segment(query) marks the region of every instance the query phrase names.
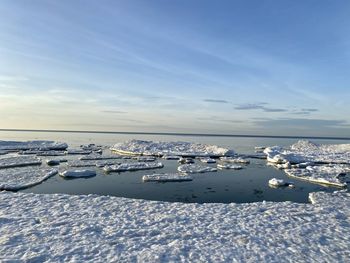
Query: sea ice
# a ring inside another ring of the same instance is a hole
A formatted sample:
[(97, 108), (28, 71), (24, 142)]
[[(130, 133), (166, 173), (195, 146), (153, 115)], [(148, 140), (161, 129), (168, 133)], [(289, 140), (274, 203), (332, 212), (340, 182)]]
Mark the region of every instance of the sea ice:
[(159, 162), (137, 162), (133, 163), (123, 163), (119, 165), (117, 165), (105, 166), (104, 169), (105, 172), (119, 172), (130, 171), (145, 170), (161, 168), (163, 167), (163, 164)]
[(350, 239), (350, 193), (346, 192), (325, 193), (319, 192), (310, 194), (311, 204), (287, 202), (262, 202), (239, 204), (232, 203), (228, 204), (212, 203), (201, 204), (195, 203), (174, 203), (149, 201), (108, 196), (16, 193), (2, 192), (0, 196), (0, 259), (5, 262), (163, 262), (348, 262), (350, 257), (349, 245)]
[(73, 167), (89, 167), (96, 166), (96, 162), (95, 160), (89, 161), (73, 160), (68, 162), (68, 166)]
[(104, 155), (93, 153), (95, 154), (92, 154), (80, 157), (80, 160), (108, 160), (117, 159), (121, 159), (122, 156), (114, 154), (110, 155)]
[(59, 165), (60, 164), (60, 160), (52, 159), (48, 159), (50, 160), (46, 160), (47, 165), (52, 166)]
[(23, 150), (40, 150), (44, 151), (55, 150), (64, 150), (69, 146), (65, 143), (58, 142), (52, 141), (47, 141), (38, 140), (34, 141), (0, 141), (0, 150), (20, 151)]
[[(43, 169), (31, 167), (25, 167), (27, 168), (22, 168), (0, 169), (0, 190), (18, 190), (30, 187), (39, 184), (50, 177), (58, 173), (58, 171), (54, 169)], [(1, 255), (0, 258), (1, 260)]]
[(183, 164), (191, 164), (195, 162), (193, 158), (187, 158), (181, 157), (178, 161), (178, 163)]
[(295, 186), (291, 183), (287, 182), (282, 179), (273, 178), (268, 181), (269, 186), (277, 188), (278, 187), (293, 187)]
[(264, 150), (264, 153), (267, 154), (267, 161), (274, 163), (280, 163), (278, 164), (289, 162), (292, 164), (296, 164), (300, 163), (311, 162), (323, 164), (326, 163), (339, 163), (350, 164), (350, 144), (346, 144), (326, 145), (328, 144), (320, 145), (316, 144), (309, 141), (301, 140), (294, 144), (289, 147), (284, 148), (277, 146), (269, 147)]
[(0, 169), (16, 167), (28, 166), (37, 165), (41, 165), (42, 162), (41, 161), (39, 158), (31, 156), (15, 156), (11, 157), (6, 157), (0, 158)]
[(61, 176), (65, 178), (78, 178), (91, 177), (96, 176), (96, 171), (94, 170), (68, 170), (58, 174)]
[(69, 155), (88, 155), (92, 153), (92, 151), (91, 150), (77, 149), (67, 149), (65, 153)]
[(138, 156), (131, 158), (140, 162), (153, 162), (157, 159), (155, 157), (151, 156)]
[(240, 165), (231, 164), (227, 163), (226, 164), (220, 163), (218, 165), (217, 163), (217, 168), (220, 169), (230, 169), (239, 170), (244, 168)]
[(201, 173), (212, 172), (216, 172), (217, 170), (217, 168), (206, 166), (199, 165), (193, 164), (184, 164), (179, 166), (178, 169), (179, 172), (188, 174), (189, 173)]
[(142, 177), (143, 181), (148, 182), (175, 182), (188, 181), (192, 181), (193, 179), (191, 176), (182, 174), (152, 174), (150, 175), (145, 175)]
[(180, 156), (172, 155), (163, 155), (162, 158), (168, 160), (179, 160), (180, 158)]
[(284, 170), (288, 176), (294, 177), (306, 181), (333, 186), (340, 187), (346, 187), (347, 183), (343, 180), (342, 176), (349, 172), (350, 172), (350, 166), (338, 164), (328, 164), (330, 165), (312, 166), (308, 166), (304, 169), (297, 168), (295, 169), (286, 169)]
[(184, 142), (159, 142), (136, 140), (132, 140), (121, 143), (116, 143), (110, 150), (123, 154), (140, 155), (150, 155), (155, 156), (172, 155), (192, 157), (210, 157), (231, 155), (235, 153), (228, 149), (213, 145), (200, 144), (196, 143)]
[(250, 162), (249, 160), (239, 157), (238, 158), (230, 157), (220, 157), (220, 160), (224, 162), (237, 163), (245, 164), (249, 164)]
[(204, 163), (216, 163), (216, 160), (212, 158), (200, 158), (200, 161)]

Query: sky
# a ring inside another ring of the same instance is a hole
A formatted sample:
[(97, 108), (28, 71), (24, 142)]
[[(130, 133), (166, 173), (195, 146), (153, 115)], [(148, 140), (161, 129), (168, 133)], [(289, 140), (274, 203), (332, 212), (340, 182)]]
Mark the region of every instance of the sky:
[(0, 128), (115, 131), (174, 132), (197, 133), (320, 136), (350, 136), (350, 1), (326, 0), (253, 1), (161, 0), (114, 0), (108, 1), (72, 0), (0, 0)]

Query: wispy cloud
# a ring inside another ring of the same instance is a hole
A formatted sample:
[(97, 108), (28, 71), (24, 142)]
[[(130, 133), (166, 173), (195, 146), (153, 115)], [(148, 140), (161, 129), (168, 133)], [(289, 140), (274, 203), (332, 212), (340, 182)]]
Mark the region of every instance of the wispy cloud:
[(205, 102), (216, 103), (221, 103), (225, 104), (229, 103), (229, 101), (220, 99), (206, 99), (202, 100)]
[(261, 103), (257, 103), (245, 104), (241, 104), (235, 107), (234, 109), (239, 110), (261, 110), (265, 112), (286, 112), (289, 110), (280, 108), (275, 108), (264, 106), (269, 104), (267, 103), (263, 102)]

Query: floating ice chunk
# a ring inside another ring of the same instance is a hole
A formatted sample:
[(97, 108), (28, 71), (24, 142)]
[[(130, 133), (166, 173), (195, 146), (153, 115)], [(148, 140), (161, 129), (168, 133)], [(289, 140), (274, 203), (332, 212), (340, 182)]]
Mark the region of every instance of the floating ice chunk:
[(46, 160), (47, 165), (52, 166), (59, 165), (60, 164), (60, 160), (52, 159), (48, 160)]
[(31, 156), (16, 156), (12, 157), (8, 157), (0, 158), (0, 169), (16, 167), (28, 166), (37, 165), (41, 165), (42, 162), (41, 161), (39, 158)]
[(263, 150), (267, 147), (265, 146), (257, 146), (253, 148), (256, 150)]
[(118, 165), (122, 164), (118, 161), (114, 160), (97, 160), (95, 164), (96, 166), (101, 168), (102, 167), (114, 165)]
[(73, 160), (68, 162), (68, 166), (73, 167), (89, 167), (96, 166), (96, 161), (92, 160), (94, 161), (85, 161), (77, 160)]
[(97, 153), (100, 153), (98, 152), (102, 153), (103, 146), (101, 145), (91, 144), (87, 144), (89, 145), (80, 145), (80, 147), (82, 150), (89, 151)]
[(175, 182), (188, 181), (192, 181), (193, 179), (191, 176), (182, 174), (153, 174), (151, 175), (145, 175), (142, 177), (143, 181), (148, 182)]
[(37, 152), (37, 156), (64, 156), (65, 154), (65, 152), (61, 151), (42, 151), (38, 153)]
[(216, 172), (217, 170), (217, 168), (206, 166), (191, 164), (185, 164), (178, 167), (178, 171), (182, 173), (201, 173), (212, 172)]
[(268, 181), (269, 186), (277, 188), (278, 187), (293, 187), (295, 186), (291, 183), (287, 182), (282, 179), (273, 178)]
[(114, 155), (104, 155), (98, 154), (94, 153), (96, 154), (92, 154), (80, 157), (80, 160), (106, 160), (117, 159), (121, 159), (122, 156), (113, 154)]
[(221, 157), (220, 160), (224, 162), (236, 163), (249, 164), (250, 162), (249, 160), (239, 157), (238, 158), (230, 157)]
[(60, 172), (60, 176), (67, 178), (76, 178), (91, 177), (96, 176), (96, 171), (92, 170), (68, 170), (61, 173)]
[(200, 158), (200, 161), (204, 163), (216, 163), (216, 160), (212, 158)]
[(210, 157), (230, 155), (235, 153), (231, 150), (213, 145), (200, 144), (196, 143), (184, 142), (159, 142), (136, 140), (132, 140), (121, 143), (117, 143), (110, 149), (122, 154), (141, 155), (150, 155), (157, 156), (170, 155), (174, 155), (192, 157), (200, 156), (203, 157)]
[(88, 155), (92, 153), (93, 152), (89, 150), (77, 149), (68, 149), (65, 153), (69, 155)]
[(321, 164), (328, 163), (337, 163), (350, 164), (350, 144), (326, 145), (320, 145), (313, 143), (309, 141), (301, 140), (294, 144), (289, 147), (283, 148), (278, 146), (270, 147), (266, 148), (263, 152), (267, 154), (267, 158), (269, 162), (277, 163), (281, 163), (290, 162), (291, 164), (295, 164), (307, 162), (312, 162)]
[(183, 164), (190, 164), (194, 163), (194, 160), (191, 158), (185, 158), (181, 157), (178, 161), (178, 163)]
[(332, 165), (312, 166), (308, 166), (304, 169), (288, 169), (284, 170), (288, 176), (294, 177), (305, 181), (339, 187), (346, 187), (347, 183), (342, 180), (342, 175), (343, 175), (350, 171), (350, 167), (343, 165), (336, 164)]
[(139, 156), (131, 158), (140, 162), (153, 162), (157, 159), (155, 157), (151, 156)]
[(40, 169), (32, 167), (28, 168), (16, 168), (0, 170), (0, 190), (8, 190), (12, 191), (27, 188), (39, 184), (50, 177), (58, 173), (58, 171), (54, 169)]
[(244, 168), (240, 165), (229, 164), (229, 163), (224, 164), (220, 163), (221, 164), (217, 164), (217, 168), (220, 169), (230, 169), (239, 170)]
[(11, 151), (0, 150), (0, 155), (4, 155), (9, 153)]
[(180, 156), (172, 155), (163, 155), (162, 158), (168, 160), (179, 160), (180, 158)]
[(260, 153), (256, 152), (257, 153), (243, 154), (239, 154), (240, 157), (245, 158), (260, 159), (267, 159), (267, 155), (263, 152)]
[(0, 141), (0, 150), (20, 151), (23, 150), (64, 150), (69, 146), (65, 143), (50, 141), (37, 140), (35, 141)]
[(163, 167), (163, 164), (159, 162), (136, 162), (134, 163), (124, 163), (117, 165), (105, 166), (104, 169), (107, 172), (119, 172), (130, 171), (145, 170), (161, 168)]

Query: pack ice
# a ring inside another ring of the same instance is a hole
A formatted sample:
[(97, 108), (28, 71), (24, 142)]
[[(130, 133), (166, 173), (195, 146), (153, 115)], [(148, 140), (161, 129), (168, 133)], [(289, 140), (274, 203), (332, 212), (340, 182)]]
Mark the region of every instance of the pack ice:
[(33, 141), (0, 141), (0, 150), (20, 151), (23, 150), (46, 150), (44, 151), (53, 150), (64, 150), (69, 146), (65, 143), (52, 141), (39, 140), (35, 140)]
[(163, 167), (163, 164), (159, 162), (136, 162), (134, 163), (124, 163), (117, 165), (106, 166), (103, 168), (105, 172), (119, 172), (130, 171), (145, 170), (161, 168)]
[(30, 168), (26, 167), (27, 168), (22, 168), (0, 169), (0, 190), (18, 190), (30, 187), (39, 184), (50, 177), (58, 173), (57, 169), (43, 169), (31, 167)]
[(96, 171), (94, 170), (83, 170), (77, 169), (79, 170), (67, 170), (61, 173), (60, 174), (61, 177), (68, 178), (78, 178), (91, 177), (96, 176)]
[(192, 181), (193, 179), (191, 176), (182, 174), (152, 174), (150, 175), (145, 175), (142, 177), (143, 181), (148, 182), (175, 182), (188, 181)]
[(231, 150), (213, 145), (200, 144), (196, 143), (184, 142), (170, 142), (150, 141), (136, 140), (132, 140), (121, 143), (116, 143), (111, 149), (111, 150), (121, 154), (142, 155), (162, 156), (165, 155), (170, 156), (174, 155), (178, 156), (205, 157), (216, 157), (230, 155), (235, 153)]
[(205, 166), (193, 164), (183, 164), (178, 167), (178, 171), (181, 173), (188, 173), (192, 174), (193, 173), (201, 173), (212, 172), (216, 172), (217, 170), (218, 169), (213, 167), (207, 166)]
[(288, 202), (263, 202), (240, 204), (198, 203), (171, 203), (122, 198), (110, 196), (14, 193), (2, 192), (0, 196), (0, 259), (5, 262), (270, 262), (348, 262), (350, 257), (349, 245), (350, 241), (350, 193), (346, 192), (327, 193), (321, 192), (309, 194), (312, 204), (307, 204)]
[(6, 157), (0, 158), (0, 169), (16, 167), (28, 166), (37, 165), (41, 165), (42, 161), (39, 158), (31, 156), (13, 156), (11, 157)]

